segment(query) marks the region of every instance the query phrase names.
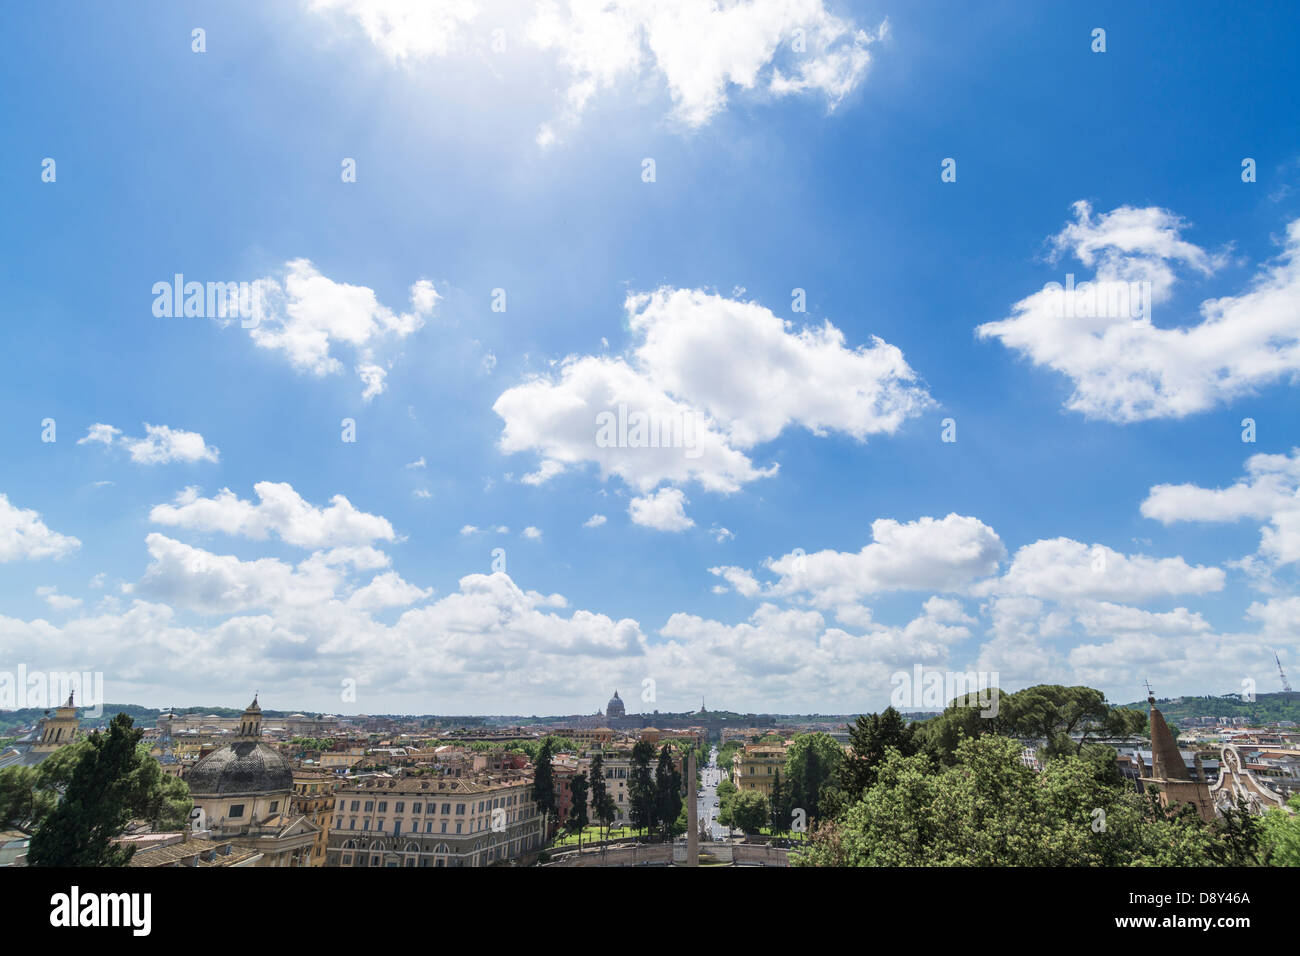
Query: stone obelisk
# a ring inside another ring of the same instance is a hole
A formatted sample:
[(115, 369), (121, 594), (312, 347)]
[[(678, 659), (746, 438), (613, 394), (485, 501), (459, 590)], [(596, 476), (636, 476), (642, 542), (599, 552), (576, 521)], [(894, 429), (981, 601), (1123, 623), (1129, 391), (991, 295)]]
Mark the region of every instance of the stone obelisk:
[(688, 753), (687, 764), (687, 800), (688, 814), (687, 837), (687, 866), (697, 866), (699, 854), (698, 807), (695, 750), (691, 749)]

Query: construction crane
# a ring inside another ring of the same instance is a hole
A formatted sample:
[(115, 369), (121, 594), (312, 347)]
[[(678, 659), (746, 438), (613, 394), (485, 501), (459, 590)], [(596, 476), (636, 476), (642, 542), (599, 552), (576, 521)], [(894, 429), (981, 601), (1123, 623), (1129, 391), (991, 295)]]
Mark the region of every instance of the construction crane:
[(1276, 651), (1275, 652), (1275, 660), (1277, 663), (1282, 684), (1283, 692), (1288, 693), (1292, 693), (1292, 689)]

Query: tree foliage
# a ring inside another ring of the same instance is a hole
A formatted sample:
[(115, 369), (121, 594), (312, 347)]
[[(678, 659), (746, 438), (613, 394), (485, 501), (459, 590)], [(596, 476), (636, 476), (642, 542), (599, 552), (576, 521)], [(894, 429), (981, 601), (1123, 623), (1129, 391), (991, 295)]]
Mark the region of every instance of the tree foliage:
[(1289, 813), (1281, 808), (1270, 808), (1262, 819), (1263, 836), (1262, 862), (1276, 866), (1300, 866), (1300, 793), (1290, 797), (1289, 805), (1293, 812)]
[(769, 798), (769, 825), (773, 836), (788, 832), (791, 826), (792, 808), (789, 801), (789, 791), (782, 783), (780, 771), (776, 770)]
[(840, 786), (850, 800), (859, 799), (863, 793), (874, 785), (879, 767), (883, 761), (887, 750), (893, 749), (905, 756), (912, 756), (918, 749), (915, 725), (907, 723), (896, 709), (891, 706), (879, 714), (861, 715), (847, 728), (850, 736), (851, 750), (841, 764), (839, 775)]
[(588, 806), (588, 779), (586, 773), (580, 773), (574, 775), (570, 785), (572, 804), (566, 822), (566, 829), (579, 833), (579, 842), (581, 845), (581, 833), (589, 823)]
[(1171, 813), (1132, 790), (1116, 784), (1091, 755), (1064, 754), (1049, 759), (1040, 773), (1022, 762), (1019, 740), (987, 733), (958, 743), (952, 766), (942, 767), (927, 753), (906, 756), (891, 749), (879, 767), (877, 782), (840, 820), (817, 826), (808, 848), (791, 860), (797, 865), (906, 866), (946, 865), (977, 866), (1143, 865), (1148, 866), (1212, 865), (1226, 844), (1216, 826), (1203, 824), (1190, 807)]
[(826, 733), (800, 734), (795, 737), (786, 755), (786, 776), (790, 789), (791, 809), (803, 808), (809, 820), (816, 820), (825, 815), (821, 807), (824, 796), (830, 795), (834, 804), (842, 802), (840, 796), (832, 792), (836, 788), (841, 766), (845, 757), (842, 747)]
[(655, 759), (655, 751), (653, 745), (646, 741), (639, 741), (632, 747), (630, 775), (628, 787), (630, 806), (630, 816), (633, 827), (648, 830), (654, 826), (656, 819), (656, 791), (650, 763)]
[(757, 790), (746, 790), (735, 794), (730, 805), (730, 825), (748, 833), (757, 833), (768, 824), (770, 816), (767, 800)]
[(655, 818), (663, 840), (673, 837), (683, 807), (682, 784), (681, 772), (676, 769), (670, 747), (665, 743), (660, 752), (655, 777)]
[(554, 774), (552, 764), (552, 747), (551, 738), (547, 737), (538, 749), (534, 764), (533, 798), (539, 811), (546, 815), (554, 812), (556, 808), (556, 798), (554, 786)]
[(916, 731), (918, 744), (944, 765), (952, 765), (960, 740), (991, 733), (1012, 737), (1039, 739), (1046, 742), (1042, 752), (1045, 756), (1082, 752), (1084, 747), (1098, 737), (1125, 738), (1142, 735), (1147, 725), (1147, 716), (1142, 712), (1108, 704), (1100, 691), (1083, 686), (1038, 685), (1010, 694), (998, 693), (995, 706), (987, 708), (958, 699), (954, 701), (939, 715), (921, 724)]
[[(52, 778), (67, 774), (61, 802), (46, 814), (32, 837), (27, 863), (34, 866), (124, 866), (135, 850), (112, 843), (133, 817), (152, 821), (156, 828), (168, 829), (186, 825), (191, 803), (184, 782), (164, 775), (160, 764), (140, 744), (142, 730), (133, 728), (130, 716), (118, 713), (110, 723), (107, 731), (94, 734), (79, 745), (62, 749), (71, 753), (49, 770)], [(64, 755), (61, 750), (44, 763)]]

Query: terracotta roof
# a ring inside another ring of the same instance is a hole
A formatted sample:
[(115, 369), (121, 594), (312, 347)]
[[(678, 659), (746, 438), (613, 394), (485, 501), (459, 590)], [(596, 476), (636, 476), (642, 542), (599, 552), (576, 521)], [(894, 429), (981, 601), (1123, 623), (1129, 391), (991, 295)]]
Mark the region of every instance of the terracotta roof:
[(248, 860), (257, 856), (257, 852), (229, 844), (200, 839), (192, 839), (185, 842), (138, 850), (127, 864), (132, 867), (148, 867), (193, 865), (199, 867), (224, 867)]

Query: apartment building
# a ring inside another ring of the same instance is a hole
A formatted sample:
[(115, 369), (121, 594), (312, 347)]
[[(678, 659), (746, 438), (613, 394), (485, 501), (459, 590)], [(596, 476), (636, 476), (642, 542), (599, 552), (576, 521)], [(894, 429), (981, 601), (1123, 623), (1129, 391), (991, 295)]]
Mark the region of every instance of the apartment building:
[(340, 750), (322, 752), (319, 757), (318, 764), (321, 769), (331, 771), (342, 771), (354, 766), (362, 761), (365, 757), (365, 750), (361, 747), (351, 747)]
[(317, 867), (324, 866), (329, 833), (333, 821), (335, 801), (334, 792), (338, 779), (334, 774), (315, 770), (295, 769), (293, 773), (293, 792), (291, 798), (291, 806), (293, 813), (306, 816), (322, 831), (315, 837), (308, 865)]
[(397, 777), (381, 774), (345, 782), (335, 791), (335, 811), (326, 853), (326, 866), (411, 867), (486, 866), (514, 861), (530, 863), (542, 846), (541, 816), (533, 799), (531, 774), (508, 773), (499, 775), (485, 774), (475, 778), (423, 775)]
[(554, 730), (555, 737), (571, 739), (580, 751), (601, 748), (612, 743), (614, 736), (614, 731), (607, 727), (595, 727), (591, 728), (577, 727), (571, 728), (567, 727)]
[(747, 745), (733, 755), (732, 781), (740, 791), (752, 790), (759, 792), (766, 798), (770, 798), (773, 783), (777, 773), (785, 767), (787, 748), (783, 745), (771, 743)]

